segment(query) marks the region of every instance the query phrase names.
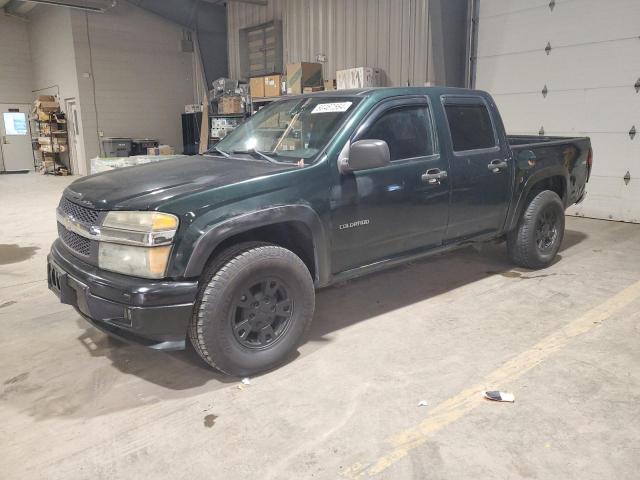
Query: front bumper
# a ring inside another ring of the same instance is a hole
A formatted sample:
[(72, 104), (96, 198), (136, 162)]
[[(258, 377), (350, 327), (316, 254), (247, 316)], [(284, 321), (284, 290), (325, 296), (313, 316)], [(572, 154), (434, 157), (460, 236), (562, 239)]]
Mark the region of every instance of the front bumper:
[(79, 313), (95, 327), (111, 335), (126, 341), (141, 344), (155, 349), (176, 350), (185, 348), (186, 336), (197, 292), (197, 281), (148, 280), (105, 271), (81, 261), (70, 253), (58, 238), (53, 244), (47, 261), (47, 275), (49, 287), (60, 299), (62, 303), (74, 306)]

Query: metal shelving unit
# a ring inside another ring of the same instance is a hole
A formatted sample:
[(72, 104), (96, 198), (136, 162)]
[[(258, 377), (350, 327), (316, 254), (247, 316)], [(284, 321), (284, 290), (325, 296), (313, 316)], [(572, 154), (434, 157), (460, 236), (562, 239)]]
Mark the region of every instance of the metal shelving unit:
[[(40, 120), (41, 113), (36, 113), (34, 118), (32, 118), (36, 126), (37, 136), (31, 138), (39, 145), (36, 151), (40, 152), (40, 165), (42, 169), (42, 173), (47, 174), (60, 175), (64, 173), (60, 169), (67, 170), (61, 159), (61, 154), (68, 150), (67, 129), (66, 119), (61, 111), (47, 113), (48, 120)], [(49, 138), (49, 144), (39, 142), (40, 138)], [(46, 151), (42, 148), (50, 147), (51, 151)], [(60, 139), (65, 139), (66, 143), (60, 143)], [(34, 164), (34, 169), (37, 170), (38, 164)], [(46, 161), (51, 159), (51, 163)], [(63, 129), (60, 128), (63, 124)]]

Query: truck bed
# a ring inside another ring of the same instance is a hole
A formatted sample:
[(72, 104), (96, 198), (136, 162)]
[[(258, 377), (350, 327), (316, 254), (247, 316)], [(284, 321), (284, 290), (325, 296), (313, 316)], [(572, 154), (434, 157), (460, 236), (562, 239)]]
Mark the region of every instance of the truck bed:
[(517, 163), (519, 175), (525, 181), (539, 169), (546, 167), (561, 166), (567, 178), (566, 186), (567, 190), (567, 196), (565, 200), (565, 206), (580, 202), (585, 195), (585, 187), (590, 175), (589, 154), (591, 147), (590, 139), (586, 137), (568, 137), (525, 135), (507, 135), (507, 139)]
[(551, 136), (529, 135), (507, 135), (507, 141), (513, 150), (519, 150), (527, 147), (536, 146), (540, 146), (540, 144), (556, 145), (559, 144), (579, 142), (584, 140), (589, 141), (588, 137), (567, 137)]

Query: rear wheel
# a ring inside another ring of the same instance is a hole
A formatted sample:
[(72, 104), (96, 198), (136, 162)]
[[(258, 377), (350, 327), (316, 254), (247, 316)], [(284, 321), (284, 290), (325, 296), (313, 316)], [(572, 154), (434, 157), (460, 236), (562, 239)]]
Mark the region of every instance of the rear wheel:
[(550, 265), (558, 252), (564, 236), (565, 222), (564, 207), (560, 198), (555, 192), (546, 190), (538, 193), (530, 202), (523, 213), (516, 229), (508, 234), (507, 245), (510, 258), (514, 263), (525, 268), (536, 269), (544, 268)]
[(298, 345), (311, 321), (314, 309), (315, 295), (312, 278), (306, 266), (299, 257), (292, 252), (279, 246), (261, 243), (240, 244), (224, 253), (209, 269), (199, 293), (190, 329), (190, 338), (196, 350), (206, 363), (226, 373), (240, 376), (253, 374), (273, 367), (285, 360)]

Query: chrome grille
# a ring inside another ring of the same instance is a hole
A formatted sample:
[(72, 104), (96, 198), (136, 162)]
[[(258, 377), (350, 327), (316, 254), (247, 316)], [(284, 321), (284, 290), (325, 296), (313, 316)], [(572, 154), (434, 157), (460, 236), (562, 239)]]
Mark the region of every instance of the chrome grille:
[(75, 252), (80, 254), (84, 256), (89, 256), (91, 252), (91, 241), (88, 239), (68, 230), (62, 225), (59, 223), (57, 223), (59, 237), (66, 246)]
[(91, 209), (76, 204), (63, 197), (62, 197), (59, 204), (59, 209), (66, 214), (72, 217), (76, 220), (87, 225), (96, 225), (98, 221), (99, 211)]

